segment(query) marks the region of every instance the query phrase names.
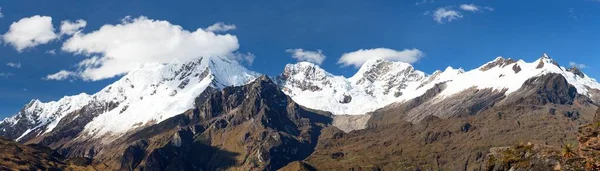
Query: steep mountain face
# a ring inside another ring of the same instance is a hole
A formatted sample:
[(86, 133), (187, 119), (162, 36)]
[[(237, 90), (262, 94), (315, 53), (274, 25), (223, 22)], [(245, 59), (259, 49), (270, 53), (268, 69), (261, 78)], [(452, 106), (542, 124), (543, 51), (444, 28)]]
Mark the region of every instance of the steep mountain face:
[(230, 87), (196, 98), (195, 107), (181, 114), (177, 115), (157, 124), (126, 134), (103, 147), (92, 142), (77, 144), (70, 147), (65, 146), (61, 147), (62, 151), (68, 155), (78, 149), (94, 149), (95, 153), (94, 159), (105, 162), (109, 168), (117, 170), (130, 170), (134, 169), (153, 170), (220, 170), (224, 169), (241, 170), (276, 170), (295, 160), (302, 160), (312, 153), (322, 128), (328, 125), (332, 121), (328, 113), (310, 110), (300, 106), (278, 89), (277, 85), (264, 75), (246, 86)]
[(54, 131), (58, 125), (74, 124), (77, 129), (68, 128), (70, 137), (95, 138), (117, 136), (138, 127), (155, 124), (193, 107), (194, 98), (201, 94), (208, 87), (219, 89), (229, 86), (243, 85), (257, 77), (257, 73), (249, 71), (234, 61), (219, 57), (209, 57), (186, 63), (175, 62), (168, 64), (146, 64), (122, 77), (121, 79), (92, 95), (83, 94), (64, 98), (55, 102), (42, 103), (36, 100), (25, 106), (21, 112), (14, 116), (6, 119), (0, 123), (0, 135), (24, 142), (54, 132), (64, 134), (64, 131)]

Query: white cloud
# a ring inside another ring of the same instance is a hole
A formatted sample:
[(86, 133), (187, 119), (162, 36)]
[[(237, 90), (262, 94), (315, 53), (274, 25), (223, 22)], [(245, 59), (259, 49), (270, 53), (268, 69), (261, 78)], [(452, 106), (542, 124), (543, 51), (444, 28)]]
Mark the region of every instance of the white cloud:
[(473, 4), (463, 4), (461, 5), (460, 6), (460, 7), (462, 10), (474, 12), (476, 11), (480, 11), (479, 7)]
[(484, 11), (482, 10), (494, 11), (494, 9), (490, 7), (484, 7), (478, 6), (474, 4), (463, 4), (459, 6), (460, 8), (461, 9), (465, 11), (475, 12)]
[(324, 61), (326, 57), (322, 52), (323, 51), (319, 49), (316, 51), (312, 51), (301, 49), (288, 49), (285, 51), (291, 54), (292, 54), (292, 58), (296, 59), (298, 61), (305, 61), (314, 63), (320, 65)]
[(87, 24), (88, 23), (84, 20), (80, 19), (78, 21), (72, 22), (68, 20), (65, 20), (61, 22), (60, 33), (60, 35), (72, 35), (82, 30)]
[(255, 58), (255, 55), (251, 53), (247, 53), (245, 54), (237, 52), (236, 53), (235, 52), (231, 58), (235, 60), (240, 62), (244, 62), (249, 65), (252, 65)]
[(2, 12), (2, 8), (0, 6), (0, 18), (3, 18), (4, 16), (4, 14)]
[(54, 49), (50, 50), (48, 50), (45, 52), (46, 54), (55, 55), (56, 54), (56, 50)]
[(8, 66), (14, 68), (21, 68), (21, 64), (19, 63), (10, 62), (6, 64)]
[(238, 52), (239, 44), (236, 36), (228, 34), (218, 34), (198, 28), (194, 31), (185, 30), (181, 26), (172, 24), (167, 21), (153, 20), (142, 16), (138, 18), (125, 17), (120, 24), (112, 25), (104, 25), (98, 30), (88, 33), (81, 33), (75, 34), (69, 39), (65, 41), (62, 47), (63, 51), (86, 55), (90, 57), (79, 64), (79, 69), (76, 74), (85, 80), (90, 80), (94, 81), (113, 77), (124, 74), (143, 63), (164, 63), (171, 62), (175, 60), (185, 62), (193, 60), (203, 56), (221, 56), (241, 60), (249, 60), (245, 62), (253, 61), (253, 55), (240, 56)]
[(569, 62), (569, 64), (571, 67), (575, 67), (581, 69), (587, 68), (588, 66), (584, 64), (580, 64), (575, 62)]
[(52, 24), (52, 18), (48, 16), (41, 16), (37, 15), (28, 18), (24, 18), (16, 22), (13, 22), (10, 26), (9, 31), (5, 33), (2, 37), (5, 43), (12, 45), (16, 50), (20, 52), (24, 49), (34, 47), (38, 45), (45, 44), (53, 40), (58, 38), (58, 34), (54, 33), (54, 28)]
[(417, 61), (424, 56), (423, 52), (417, 49), (405, 49), (401, 51), (385, 48), (378, 48), (374, 49), (361, 49), (357, 51), (343, 54), (341, 58), (339, 59), (338, 64), (342, 64), (344, 66), (349, 66), (351, 65), (358, 68), (367, 61), (371, 59), (380, 58), (392, 61), (399, 61), (409, 63), (413, 63)]
[(76, 73), (70, 71), (62, 70), (58, 72), (53, 74), (48, 75), (43, 79), (50, 80), (64, 80), (70, 77), (76, 76)]
[(463, 18), (463, 14), (462, 16), (461, 13), (455, 10), (453, 10), (448, 7), (441, 7), (434, 11), (432, 15), (434, 19), (437, 23), (442, 24), (446, 22), (450, 22), (457, 19)]
[(230, 25), (225, 24), (222, 22), (218, 22), (206, 28), (205, 30), (211, 32), (225, 32), (227, 31), (236, 29), (236, 26), (232, 24)]
[[(445, 7), (441, 7), (432, 12), (431, 11), (427, 11), (423, 14), (426, 15), (431, 15), (435, 21), (439, 24), (450, 22), (454, 20), (460, 19), (464, 17), (464, 15), (458, 10), (456, 10), (456, 6), (447, 6)], [(458, 6), (459, 9), (464, 11), (473, 12), (483, 12), (487, 10), (488, 11), (494, 11), (494, 9), (490, 7), (484, 6), (478, 6), (474, 4), (463, 4)]]

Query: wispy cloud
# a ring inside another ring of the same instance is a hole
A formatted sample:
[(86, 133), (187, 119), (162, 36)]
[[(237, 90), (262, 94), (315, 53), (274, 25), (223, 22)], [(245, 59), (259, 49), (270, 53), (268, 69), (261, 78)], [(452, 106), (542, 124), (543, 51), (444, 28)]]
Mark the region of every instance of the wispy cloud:
[(72, 77), (76, 76), (76, 73), (70, 71), (62, 70), (56, 73), (52, 74), (51, 74), (45, 77), (44, 79), (47, 80), (64, 80), (70, 77)]
[(14, 68), (21, 68), (21, 64), (19, 63), (10, 62), (6, 64), (8, 66)]
[(580, 64), (575, 62), (569, 62), (569, 64), (571, 67), (575, 67), (581, 69), (587, 68), (588, 66), (584, 64)]
[(4, 14), (2, 12), (2, 8), (0, 6), (0, 18), (3, 18), (4, 16)]
[(54, 49), (50, 50), (48, 50), (45, 52), (46, 54), (55, 55), (56, 54), (56, 50)]
[(434, 11), (427, 11), (423, 14), (425, 15), (429, 15), (433, 17), (434, 21), (435, 21), (439, 24), (442, 24), (452, 22), (452, 21), (460, 19), (464, 17), (463, 11), (475, 13), (480, 13), (486, 11), (494, 11), (494, 9), (490, 7), (484, 6), (480, 6), (473, 4), (460, 4), (462, 5), (454, 6), (450, 6), (440, 7), (438, 8)]
[(236, 26), (232, 24), (225, 24), (222, 22), (218, 22), (206, 28), (206, 31), (213, 32), (225, 32), (227, 31), (236, 29)]
[(3, 72), (1, 74), (0, 72), (0, 77), (8, 78), (9, 77), (15, 75), (11, 73), (7, 73)]
[(568, 9), (569, 15), (569, 17), (575, 20), (579, 19), (578, 18), (575, 14), (575, 9), (574, 8), (570, 8)]
[(61, 22), (60, 33), (60, 35), (72, 35), (82, 30), (87, 24), (86, 20), (80, 19), (78, 21), (72, 22), (68, 20), (65, 20)]
[(322, 52), (323, 51), (319, 49), (316, 51), (312, 51), (301, 49), (288, 49), (285, 51), (291, 54), (292, 54), (292, 58), (296, 59), (298, 61), (305, 61), (314, 63), (320, 65), (324, 61), (326, 57)]
[(433, 18), (437, 23), (441, 24), (462, 18), (463, 18), (463, 15), (458, 11), (451, 9), (451, 7), (441, 7), (432, 13)]
[(459, 6), (459, 8), (465, 11), (474, 12), (480, 12), (485, 10), (490, 11), (494, 11), (494, 9), (490, 7), (484, 6), (478, 6), (474, 4), (463, 4)]
[(435, 0), (422, 0), (417, 2), (414, 4), (418, 6), (419, 5), (427, 4), (430, 4), (435, 2)]
[(392, 61), (399, 61), (409, 63), (413, 63), (417, 61), (424, 56), (423, 52), (415, 48), (411, 49), (397, 50), (385, 48), (377, 48), (373, 49), (361, 49), (356, 51), (343, 54), (337, 63), (345, 67), (348, 66), (353, 66), (357, 68), (361, 66), (369, 60), (374, 59), (384, 59)]

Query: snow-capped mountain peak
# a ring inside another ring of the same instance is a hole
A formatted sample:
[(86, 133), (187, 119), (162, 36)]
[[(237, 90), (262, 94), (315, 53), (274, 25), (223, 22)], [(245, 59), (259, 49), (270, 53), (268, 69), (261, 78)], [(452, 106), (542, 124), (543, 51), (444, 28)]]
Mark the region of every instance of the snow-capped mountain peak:
[(202, 93), (208, 86), (219, 89), (229, 86), (236, 86), (243, 85), (257, 78), (259, 74), (248, 70), (235, 61), (220, 57), (206, 57), (187, 63), (180, 63), (176, 62), (167, 64), (146, 64), (138, 69), (132, 71), (116, 82), (108, 86), (99, 93), (94, 95), (95, 99), (103, 101), (109, 101), (120, 104), (115, 108), (100, 115), (87, 124), (85, 130), (89, 135), (99, 136), (107, 134), (119, 134), (140, 126), (157, 123), (168, 118), (181, 113), (193, 107), (194, 99)]
[(383, 59), (374, 59), (366, 62), (355, 75), (349, 78), (333, 75), (313, 64), (303, 62), (287, 65), (283, 72), (277, 79), (284, 92), (300, 104), (312, 108), (322, 110), (329, 111), (335, 114), (362, 114), (382, 107), (388, 104), (413, 97), (415, 93), (413, 90), (418, 88), (423, 80), (427, 78), (425, 73), (415, 70), (409, 63), (387, 61)]
[[(600, 84), (575, 67), (567, 69), (560, 65), (546, 54), (532, 62), (499, 57), (472, 70), (466, 71), (461, 68), (448, 67), (444, 70), (439, 70), (430, 75), (416, 69), (408, 63), (388, 61), (383, 59), (368, 60), (351, 78), (331, 74), (313, 63), (303, 62), (286, 65), (282, 74), (275, 78), (281, 89), (297, 103), (309, 108), (332, 112), (334, 114), (346, 114), (361, 115), (394, 103), (400, 103), (419, 97), (439, 83), (445, 83), (444, 89), (437, 95), (436, 99), (443, 99), (472, 88), (501, 91), (508, 95), (522, 87), (526, 80), (550, 73), (562, 74), (568, 82), (576, 87), (579, 94), (594, 97), (600, 90)], [(92, 113), (81, 135), (85, 137), (101, 137), (107, 135), (117, 136), (135, 128), (157, 123), (183, 112), (193, 107), (194, 100), (209, 87), (219, 89), (229, 86), (243, 85), (257, 78), (259, 74), (244, 68), (235, 61), (219, 57), (206, 57), (190, 62), (174, 62), (167, 64), (145, 64), (123, 76), (122, 78), (93, 95), (82, 94), (74, 96), (68, 96), (55, 102), (42, 103), (38, 100), (34, 100), (23, 108), (17, 115), (0, 122), (0, 135), (5, 135), (11, 131), (13, 140), (29, 134), (37, 136), (54, 130), (62, 118), (83, 109)], [(78, 116), (70, 116), (71, 119)]]
[(0, 130), (1, 132), (14, 131), (24, 131), (23, 135), (16, 137), (16, 140), (20, 139), (26, 134), (31, 132), (38, 135), (49, 132), (55, 128), (60, 120), (68, 113), (73, 112), (80, 109), (91, 100), (91, 96), (84, 93), (72, 96), (66, 96), (57, 101), (52, 101), (44, 103), (37, 99), (32, 100), (26, 105), (14, 116), (7, 118), (0, 122), (0, 126), (5, 126), (9, 125), (13, 127), (19, 127), (18, 130)]
[[(97, 137), (109, 134), (118, 135), (141, 126), (154, 124), (185, 111), (193, 107), (194, 99), (202, 93), (209, 86), (218, 89), (229, 86), (236, 86), (243, 85), (257, 78), (260, 74), (248, 70), (235, 61), (221, 57), (205, 57), (189, 62), (180, 62), (176, 61), (167, 64), (155, 63), (144, 64), (128, 73), (118, 80), (92, 95), (82, 94), (74, 96), (67, 96), (55, 102), (42, 103), (36, 99), (15, 116), (4, 120), (2, 124), (21, 124), (27, 131), (20, 133), (22, 137), (33, 131), (37, 135), (52, 131), (61, 118), (85, 107), (95, 111), (93, 120), (85, 125), (84, 135)], [(0, 130), (0, 134), (4, 134), (4, 130)]]

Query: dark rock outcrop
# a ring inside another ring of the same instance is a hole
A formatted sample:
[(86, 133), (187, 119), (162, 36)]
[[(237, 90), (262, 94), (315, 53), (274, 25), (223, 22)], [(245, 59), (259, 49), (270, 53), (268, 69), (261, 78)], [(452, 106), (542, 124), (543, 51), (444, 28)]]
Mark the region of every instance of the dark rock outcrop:
[(507, 99), (507, 103), (513, 103), (523, 105), (544, 105), (549, 103), (556, 104), (571, 105), (577, 100), (581, 99), (585, 100), (585, 97), (578, 94), (576, 88), (568, 83), (566, 79), (562, 75), (558, 74), (551, 73), (536, 77), (527, 80), (518, 91), (514, 92), (512, 96)]
[[(481, 68), (479, 69), (482, 71), (486, 71), (495, 67), (504, 67), (514, 63), (516, 63), (516, 61), (512, 59), (509, 58), (507, 59), (500, 57), (498, 57), (493, 61), (489, 63)], [(513, 68), (514, 70), (514, 67)]]
[(566, 70), (582, 78), (586, 77), (585, 76), (584, 74), (579, 68), (575, 67), (572, 67)]

